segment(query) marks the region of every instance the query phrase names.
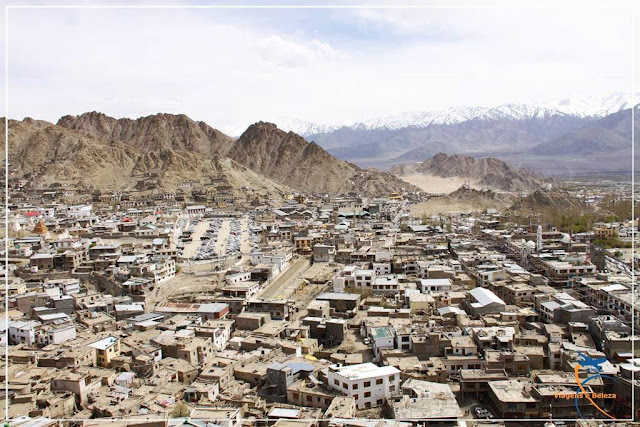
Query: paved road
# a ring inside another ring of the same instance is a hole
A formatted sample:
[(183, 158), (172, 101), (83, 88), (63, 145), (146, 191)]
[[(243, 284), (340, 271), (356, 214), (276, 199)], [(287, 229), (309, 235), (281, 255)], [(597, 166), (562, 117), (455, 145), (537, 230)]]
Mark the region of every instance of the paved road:
[(289, 285), (293, 285), (301, 276), (303, 272), (307, 270), (310, 266), (310, 259), (302, 257), (293, 262), (285, 271), (280, 274), (264, 289), (262, 291), (259, 296), (266, 298), (281, 298), (286, 297), (286, 289)]

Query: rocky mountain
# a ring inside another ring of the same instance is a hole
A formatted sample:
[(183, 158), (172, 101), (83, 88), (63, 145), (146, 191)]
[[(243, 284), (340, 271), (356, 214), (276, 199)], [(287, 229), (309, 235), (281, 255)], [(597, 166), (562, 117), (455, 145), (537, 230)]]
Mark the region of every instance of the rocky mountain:
[(569, 192), (561, 190), (536, 190), (527, 196), (515, 202), (510, 208), (511, 211), (523, 214), (555, 211), (562, 212), (579, 212), (583, 213), (589, 210), (587, 205), (581, 200), (570, 194)]
[(458, 177), (469, 181), (471, 186), (506, 191), (527, 191), (539, 188), (547, 183), (546, 179), (539, 175), (527, 170), (521, 170), (495, 158), (477, 158), (460, 155), (448, 155), (444, 153), (438, 153), (427, 160), (411, 164), (396, 165), (390, 169), (391, 173), (410, 182), (418, 175), (418, 181), (425, 176), (432, 176), (444, 178)]
[[(322, 124), (289, 117), (278, 117), (270, 120), (283, 130), (292, 131), (304, 137), (333, 132), (343, 128), (355, 130), (395, 130), (411, 127), (426, 127), (431, 125), (442, 124), (451, 125), (474, 119), (493, 120), (525, 120), (537, 117), (565, 115), (581, 118), (600, 118), (624, 109), (630, 108), (632, 104), (632, 97), (629, 93), (616, 92), (603, 97), (567, 97), (551, 100), (537, 104), (525, 104), (511, 103), (494, 106), (454, 106), (441, 110), (413, 111), (383, 115), (358, 121), (346, 122), (339, 124)], [(220, 128), (227, 134), (233, 136), (239, 136), (251, 123), (227, 125)]]
[(500, 193), (490, 190), (479, 190), (466, 186), (462, 186), (448, 194), (430, 198), (425, 202), (418, 203), (410, 206), (410, 210), (411, 214), (417, 217), (425, 216), (429, 217), (433, 216), (459, 213), (482, 212), (491, 209), (495, 209), (501, 211), (509, 208), (512, 204), (512, 196), (504, 193)]
[[(364, 166), (388, 168), (396, 164), (422, 160), (440, 152), (478, 157), (496, 157), (518, 166), (525, 166), (546, 174), (570, 174), (582, 172), (623, 172), (629, 170), (629, 153), (616, 152), (627, 136), (619, 131), (624, 128), (630, 129), (630, 121), (624, 126), (617, 126), (615, 117), (630, 114), (631, 97), (627, 94), (616, 93), (604, 98), (566, 98), (535, 106), (520, 104), (507, 104), (492, 108), (474, 107), (455, 107), (437, 112), (404, 113), (376, 118), (308, 136), (337, 157)], [(560, 150), (560, 158), (553, 150)]]
[(196, 122), (184, 115), (158, 114), (137, 119), (117, 119), (93, 112), (75, 116), (64, 116), (56, 124), (28, 119), (9, 122), (10, 154), (13, 170), (22, 176), (35, 178), (45, 183), (67, 181), (98, 188), (131, 188), (140, 177), (156, 174), (165, 187), (174, 187), (183, 180), (202, 181), (221, 176), (240, 187), (246, 187), (283, 193), (294, 189), (335, 195), (357, 190), (362, 195), (386, 195), (393, 191), (421, 191), (415, 187), (388, 173), (363, 169), (333, 157), (315, 143), (309, 143), (297, 134), (280, 130), (275, 125), (261, 122), (251, 126), (236, 141), (203, 122)]
[[(307, 136), (334, 131), (344, 127), (356, 130), (396, 130), (408, 127), (425, 127), (438, 124), (458, 124), (472, 119), (495, 120), (526, 120), (537, 117), (564, 115), (582, 118), (600, 118), (631, 107), (633, 98), (630, 93), (615, 92), (603, 97), (568, 97), (551, 100), (538, 104), (509, 103), (495, 106), (453, 106), (443, 110), (416, 111), (388, 114), (346, 124), (321, 124), (284, 117), (273, 120), (281, 129), (293, 131), (303, 136)], [(640, 95), (636, 93), (635, 100)]]
[[(525, 151), (518, 153), (512, 153), (499, 157), (503, 160), (520, 167), (525, 167), (547, 174), (582, 175), (588, 173), (630, 173), (633, 160), (631, 154), (632, 138), (631, 134), (632, 124), (632, 118), (631, 109), (626, 109), (589, 123), (580, 128), (566, 133), (560, 136), (536, 145)], [(640, 131), (640, 108), (635, 106), (635, 132), (637, 136)], [(636, 152), (635, 162), (640, 161), (640, 152)]]
[(285, 132), (272, 123), (258, 122), (247, 129), (233, 145), (229, 152), (228, 156), (258, 173), (302, 191), (318, 193), (341, 194), (356, 192), (366, 195), (387, 195), (391, 192), (404, 190), (419, 191), (417, 187), (407, 183), (389, 173), (372, 170), (366, 170), (332, 156), (314, 142), (310, 143), (300, 136), (292, 132)]
[(564, 115), (545, 115), (516, 120), (508, 118), (489, 119), (480, 117), (453, 124), (433, 124), (423, 127), (408, 127), (399, 129), (361, 130), (345, 128), (326, 134), (312, 136), (333, 155), (361, 165), (368, 165), (380, 167), (389, 167), (398, 163), (420, 160), (440, 152), (478, 156), (496, 156), (522, 152), (542, 142), (556, 138), (568, 132), (582, 127), (588, 119)]
[[(547, 142), (539, 144), (531, 149), (531, 153), (540, 155), (551, 156), (576, 155), (600, 155), (620, 151), (630, 154), (631, 142), (631, 110), (627, 109), (612, 114)], [(640, 120), (635, 121), (635, 132), (640, 131)], [(636, 107), (635, 115), (640, 112), (640, 108)]]
[[(279, 117), (269, 121), (277, 125), (278, 128), (287, 132), (291, 131), (302, 136), (306, 136), (333, 131), (341, 126), (321, 124), (289, 117)], [(224, 133), (233, 137), (239, 137), (253, 122), (245, 122), (229, 125), (225, 125), (220, 128)]]
[[(117, 189), (132, 189), (137, 181), (148, 174), (158, 174), (163, 188), (172, 189), (182, 180), (203, 181), (222, 176), (236, 189), (247, 188), (274, 195), (289, 193), (291, 189), (257, 174), (248, 168), (230, 159), (216, 155), (206, 156), (199, 152), (177, 148), (182, 146), (195, 147), (201, 140), (187, 136), (176, 142), (176, 146), (169, 144), (170, 138), (165, 139), (158, 136), (166, 134), (168, 130), (166, 122), (161, 126), (161, 130), (155, 130), (151, 127), (142, 127), (150, 136), (150, 142), (145, 141), (135, 133), (124, 133), (129, 137), (118, 140), (114, 136), (120, 127), (116, 120), (102, 115), (92, 113), (76, 118), (67, 117), (58, 125), (27, 118), (22, 121), (9, 120), (9, 153), (11, 170), (15, 171), (16, 176), (29, 178), (44, 185), (59, 182), (72, 183), (82, 188)], [(157, 115), (144, 120), (157, 120)], [(172, 116), (171, 120), (185, 121)], [(177, 134), (181, 133), (176, 129), (172, 129)], [(4, 133), (4, 120), (1, 125)]]
[(203, 122), (195, 122), (185, 115), (161, 114), (152, 115), (133, 120), (128, 118), (116, 119), (97, 112), (93, 112), (75, 116), (64, 116), (58, 121), (57, 125), (89, 134), (96, 138), (110, 142), (121, 142), (144, 151), (159, 152), (170, 150), (177, 152), (185, 151), (206, 156), (225, 156), (233, 143), (233, 139)]

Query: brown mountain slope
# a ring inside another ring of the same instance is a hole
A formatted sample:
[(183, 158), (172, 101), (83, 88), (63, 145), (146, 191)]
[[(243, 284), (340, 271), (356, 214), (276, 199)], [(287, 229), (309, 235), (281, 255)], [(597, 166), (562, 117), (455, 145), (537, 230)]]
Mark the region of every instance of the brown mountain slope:
[(516, 201), (510, 209), (511, 211), (523, 213), (532, 212), (536, 213), (551, 210), (562, 212), (579, 212), (584, 213), (589, 211), (588, 206), (581, 200), (572, 195), (568, 192), (563, 190), (537, 190), (521, 200)]
[[(272, 189), (289, 187), (301, 191), (335, 195), (356, 192), (362, 195), (381, 196), (396, 191), (421, 191), (417, 188), (388, 173), (363, 169), (333, 157), (315, 143), (309, 143), (295, 133), (282, 131), (272, 124), (260, 122), (253, 125), (236, 141), (202, 122), (196, 122), (183, 115), (159, 114), (137, 119), (115, 119), (100, 113), (93, 112), (75, 116), (63, 116), (56, 125), (36, 120), (11, 121), (10, 128), (11, 153), (14, 169), (21, 174), (41, 178), (44, 182), (67, 181), (81, 182), (92, 188), (128, 188), (144, 174), (157, 173), (161, 183), (168, 189), (183, 180), (203, 181), (222, 174), (245, 174), (248, 182), (261, 188), (265, 186)], [(242, 178), (237, 175), (237, 182), (241, 184)], [(233, 161), (222, 161), (228, 157)]]
[[(119, 143), (106, 143), (92, 136), (80, 133), (45, 122), (26, 119), (22, 121), (9, 120), (9, 157), (11, 168), (21, 176), (32, 178), (43, 178), (45, 182), (51, 180), (85, 182), (89, 187), (93, 183), (119, 186), (124, 185), (124, 180), (133, 170), (140, 155), (136, 149)], [(4, 120), (1, 126), (4, 133)]]
[[(172, 189), (180, 182), (186, 180), (205, 182), (215, 177), (223, 176), (236, 188), (246, 187), (274, 194), (283, 194), (293, 191), (284, 185), (276, 183), (229, 159), (215, 155), (211, 156), (187, 150), (175, 150), (169, 147), (152, 150), (137, 148), (131, 141), (143, 141), (135, 134), (125, 142), (99, 138), (95, 135), (106, 135), (86, 126), (80, 131), (42, 121), (26, 119), (22, 121), (9, 120), (9, 152), (11, 168), (20, 177), (27, 177), (48, 184), (55, 182), (70, 182), (82, 187), (105, 189), (131, 189), (143, 174), (157, 173), (164, 188)], [(191, 138), (185, 138), (185, 143), (195, 145)], [(163, 144), (160, 139), (155, 139), (159, 145)], [(4, 120), (1, 126), (4, 133)]]
[(477, 158), (459, 155), (450, 155), (439, 153), (427, 160), (419, 163), (398, 165), (393, 167), (390, 172), (411, 182), (413, 178), (419, 180), (421, 176), (447, 178), (461, 178), (470, 181), (471, 186), (478, 187), (484, 187), (497, 190), (508, 191), (524, 191), (537, 189), (546, 184), (546, 179), (530, 171), (518, 169), (496, 158)]
[(135, 120), (126, 118), (116, 119), (97, 112), (92, 112), (76, 116), (64, 116), (56, 123), (60, 126), (90, 134), (97, 138), (109, 141), (122, 142), (144, 151), (161, 151), (165, 150), (184, 151), (207, 156), (225, 156), (234, 140), (203, 122), (195, 122), (185, 115), (157, 114), (139, 118)]
[(492, 208), (501, 211), (510, 207), (512, 203), (512, 199), (510, 195), (503, 193), (498, 193), (491, 190), (479, 190), (463, 186), (448, 194), (431, 198), (425, 202), (411, 205), (410, 210), (411, 214), (418, 217), (424, 215), (428, 216), (475, 212), (482, 212)]
[(364, 195), (377, 196), (387, 195), (394, 191), (420, 191), (416, 187), (390, 174), (374, 170), (365, 170), (332, 156), (314, 142), (309, 143), (297, 134), (280, 130), (272, 123), (258, 122), (248, 128), (234, 144), (228, 153), (229, 157), (263, 175), (301, 191), (336, 195), (354, 192)]

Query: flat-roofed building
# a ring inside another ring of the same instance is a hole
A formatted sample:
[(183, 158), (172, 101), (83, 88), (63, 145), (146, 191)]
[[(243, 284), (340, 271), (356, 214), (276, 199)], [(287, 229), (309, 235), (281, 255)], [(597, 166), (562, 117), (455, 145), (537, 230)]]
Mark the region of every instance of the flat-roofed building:
[(333, 388), (340, 391), (346, 395), (354, 398), (358, 409), (372, 408), (381, 406), (385, 400), (394, 396), (398, 396), (400, 391), (400, 372), (397, 368), (390, 366), (380, 367), (372, 363), (357, 364), (359, 365), (343, 366), (333, 365), (329, 367), (327, 374), (328, 385)]
[(392, 403), (393, 419), (406, 420), (414, 423), (422, 421), (436, 420), (440, 423), (444, 423), (448, 420), (453, 422), (464, 415), (450, 387), (447, 383), (442, 384), (438, 383), (410, 379), (402, 384), (402, 391), (403, 395), (401, 399)]

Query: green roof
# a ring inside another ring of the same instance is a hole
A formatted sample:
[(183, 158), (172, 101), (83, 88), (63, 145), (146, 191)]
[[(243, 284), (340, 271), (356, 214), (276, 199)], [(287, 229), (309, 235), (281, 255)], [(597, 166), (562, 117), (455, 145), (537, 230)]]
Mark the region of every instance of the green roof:
[(377, 328), (372, 328), (371, 331), (371, 335), (374, 340), (379, 339), (393, 337), (393, 328), (389, 327), (379, 327)]

